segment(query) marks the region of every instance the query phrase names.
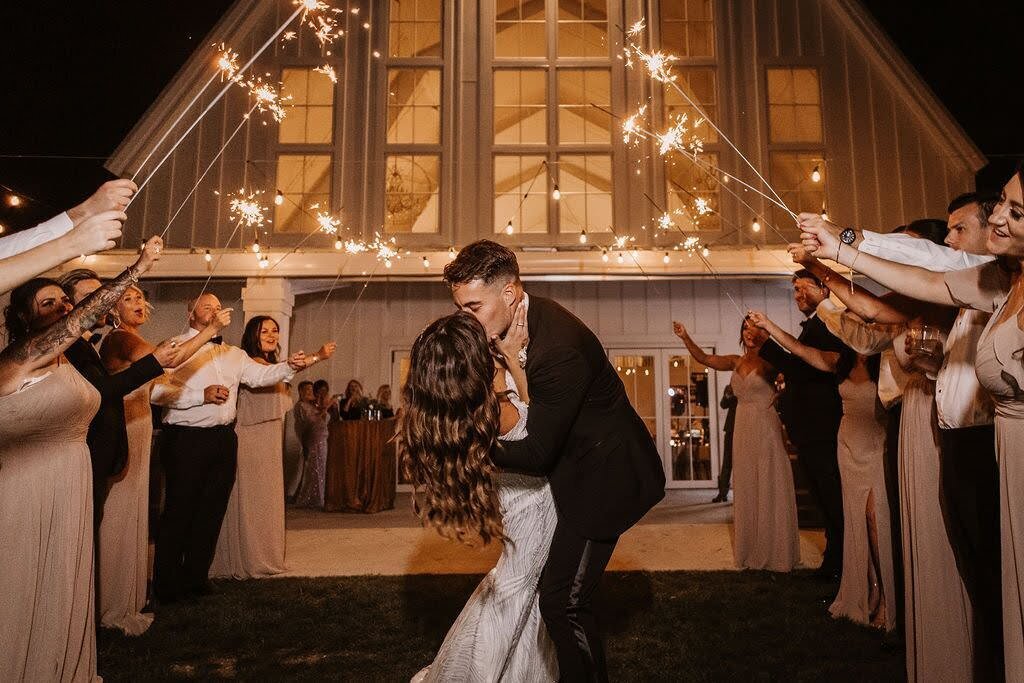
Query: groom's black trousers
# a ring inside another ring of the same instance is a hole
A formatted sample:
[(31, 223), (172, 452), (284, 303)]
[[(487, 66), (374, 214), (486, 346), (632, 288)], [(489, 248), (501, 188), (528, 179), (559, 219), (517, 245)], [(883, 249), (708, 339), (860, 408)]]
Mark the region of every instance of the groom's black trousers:
[(592, 609), (592, 598), (615, 547), (618, 539), (599, 541), (584, 538), (560, 519), (556, 527), (548, 559), (540, 580), (540, 610), (550, 636), (556, 647), (561, 682), (608, 681), (603, 644)]

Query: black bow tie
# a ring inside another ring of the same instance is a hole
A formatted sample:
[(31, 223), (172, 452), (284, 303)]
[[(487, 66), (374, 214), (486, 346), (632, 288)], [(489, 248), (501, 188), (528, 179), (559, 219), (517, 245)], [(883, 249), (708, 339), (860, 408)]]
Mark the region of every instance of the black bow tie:
[(219, 344), (218, 345), (223, 343), (223, 337), (221, 336), (215, 336), (210, 339), (208, 343), (217, 344)]
[(94, 346), (98, 347), (102, 339), (102, 334), (93, 334), (87, 341)]

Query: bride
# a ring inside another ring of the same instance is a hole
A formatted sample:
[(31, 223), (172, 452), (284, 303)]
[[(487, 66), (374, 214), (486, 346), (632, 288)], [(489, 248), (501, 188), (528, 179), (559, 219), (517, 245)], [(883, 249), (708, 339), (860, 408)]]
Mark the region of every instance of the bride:
[(527, 345), (526, 310), (520, 303), (505, 339), (487, 339), (483, 326), (468, 313), (456, 313), (433, 322), (417, 337), (411, 352), (409, 377), (403, 391), (403, 408), (399, 444), (407, 474), (415, 485), (414, 506), (421, 519), (447, 538), (470, 544), (497, 541), (505, 545), (495, 567), (484, 577), (453, 624), (432, 664), (415, 675), (412, 681), (557, 681), (557, 659), (540, 614), (537, 587), (558, 518), (547, 479), (497, 470), (491, 457), (499, 442), (525, 438), (528, 397), (525, 371), (519, 366), (519, 351)]

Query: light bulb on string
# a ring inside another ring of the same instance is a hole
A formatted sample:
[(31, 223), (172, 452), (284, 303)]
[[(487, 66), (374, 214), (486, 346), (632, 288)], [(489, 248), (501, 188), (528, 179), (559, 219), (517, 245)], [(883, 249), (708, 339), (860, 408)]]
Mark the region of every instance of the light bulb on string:
[(512, 235), (514, 231), (513, 223), (511, 219), (510, 219), (507, 224), (505, 228), (505, 233), (508, 235)]
[(339, 238), (335, 240), (334, 247), (336, 250), (340, 250), (343, 248), (343, 244), (342, 240)]
[(430, 262), (428, 258), (429, 257), (424, 256), (422, 259), (422, 264), (425, 270), (430, 268)]
[(812, 171), (811, 178), (812, 182), (817, 183), (821, 182), (821, 175), (819, 166), (816, 165)]
[(588, 237), (585, 229), (584, 228), (581, 232), (579, 236), (579, 240), (580, 244), (586, 244), (588, 241)]
[(17, 207), (21, 205), (22, 201), (20, 197), (15, 194), (11, 194), (8, 198), (8, 204), (12, 207)]
[(260, 256), (259, 262), (259, 266), (262, 270), (269, 266), (269, 260), (268, 255), (264, 254)]
[(556, 182), (553, 187), (552, 198), (557, 201), (561, 199), (561, 193), (559, 187)]
[(602, 252), (602, 261), (606, 263), (609, 261), (609, 255), (607, 251), (607, 249), (603, 249)]
[(390, 258), (386, 258), (385, 257), (384, 262), (385, 267), (389, 269), (392, 268), (392, 261)]
[(760, 232), (761, 228), (761, 224), (757, 218), (755, 218), (751, 226), (752, 232), (756, 233)]
[(666, 251), (663, 256), (663, 263), (666, 264), (666, 265), (670, 263), (671, 259), (669, 254), (670, 253)]
[(260, 244), (258, 238), (256, 238), (253, 243), (251, 248), (253, 252), (254, 253), (259, 254), (261, 249)]
[(209, 249), (206, 249), (204, 255), (204, 260), (208, 263), (212, 261), (212, 255)]
[(823, 203), (823, 205), (821, 211), (821, 218), (826, 221), (829, 221), (829, 219), (826, 207)]
[(706, 258), (707, 257), (709, 256), (710, 252), (709, 248), (705, 246), (702, 250), (702, 256)]
[(280, 206), (284, 203), (284, 196), (281, 190), (277, 189), (274, 200), (275, 205)]
[(0, 224), (0, 235), (4, 234), (4, 233), (6, 230), (6, 226), (2, 224)]
[(617, 261), (620, 265), (624, 263), (624, 255), (620, 252), (617, 257)]
[(448, 253), (449, 257), (449, 260), (453, 260), (455, 259), (457, 254), (455, 249), (453, 245), (449, 249)]

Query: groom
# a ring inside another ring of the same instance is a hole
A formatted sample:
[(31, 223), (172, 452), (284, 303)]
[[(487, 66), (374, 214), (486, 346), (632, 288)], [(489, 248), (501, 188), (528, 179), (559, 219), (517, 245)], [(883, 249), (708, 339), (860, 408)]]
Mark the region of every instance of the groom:
[(607, 681), (603, 648), (590, 602), (619, 537), (664, 496), (665, 478), (661, 460), (647, 428), (630, 404), (623, 386), (597, 337), (577, 318), (553, 301), (524, 293), (516, 257), (510, 249), (486, 239), (467, 245), (444, 270), (444, 280), (451, 288), (456, 306), (481, 321), (489, 338), (504, 336), (512, 323), (514, 310), (521, 301), (527, 308), (528, 344), (520, 359), (524, 362), (531, 400), (525, 440), (503, 442), (494, 457), (499, 468), (548, 476), (558, 512), (558, 522), (540, 584), (540, 610), (556, 648), (561, 681)]

